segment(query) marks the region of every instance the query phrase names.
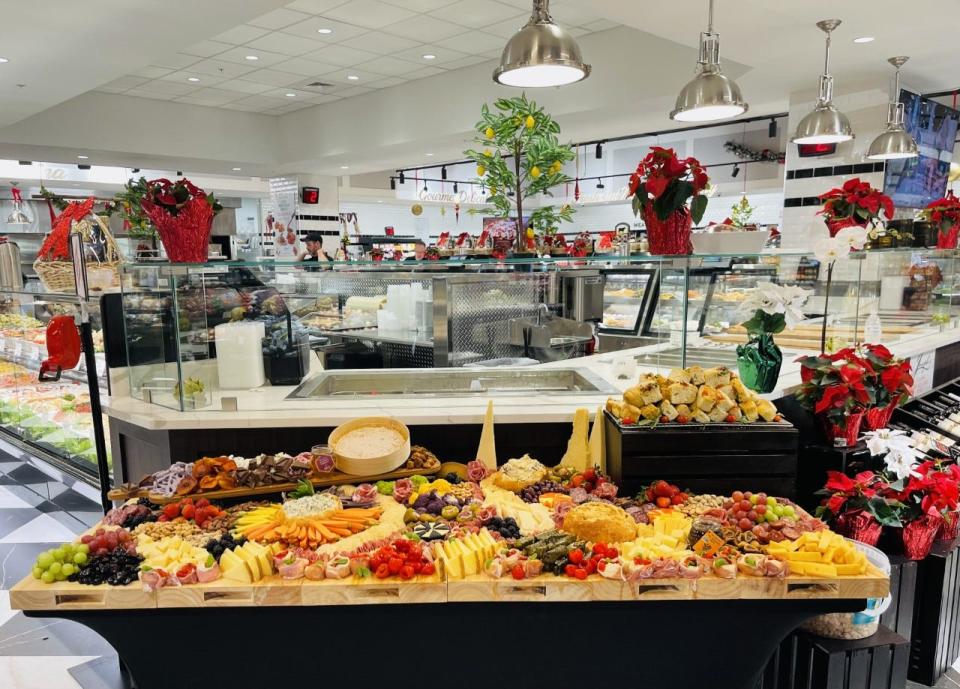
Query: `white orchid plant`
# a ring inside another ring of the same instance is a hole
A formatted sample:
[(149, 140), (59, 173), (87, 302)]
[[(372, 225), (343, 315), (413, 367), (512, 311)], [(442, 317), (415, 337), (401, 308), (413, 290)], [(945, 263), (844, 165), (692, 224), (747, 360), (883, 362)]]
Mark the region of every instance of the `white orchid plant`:
[(853, 251), (858, 251), (864, 248), (868, 240), (868, 232), (864, 227), (852, 226), (840, 230), (835, 236), (822, 238), (814, 244), (814, 255), (818, 260), (827, 265), (827, 272), (826, 295), (824, 306), (824, 317), (822, 322), (821, 339), (821, 352), (826, 352), (826, 331), (829, 312), (829, 299), (833, 270), (837, 259), (846, 257)]
[(738, 312), (742, 317), (752, 316), (742, 324), (751, 336), (763, 333), (776, 334), (788, 327), (793, 327), (804, 319), (802, 308), (814, 291), (790, 285), (782, 285), (765, 281), (757, 283), (754, 289), (748, 291), (746, 297), (739, 307)]
[(888, 474), (896, 476), (897, 480), (903, 480), (911, 476), (920, 477), (916, 468), (925, 456), (924, 452), (918, 445), (917, 439), (901, 430), (885, 428), (865, 433), (862, 437), (873, 457), (882, 456)]

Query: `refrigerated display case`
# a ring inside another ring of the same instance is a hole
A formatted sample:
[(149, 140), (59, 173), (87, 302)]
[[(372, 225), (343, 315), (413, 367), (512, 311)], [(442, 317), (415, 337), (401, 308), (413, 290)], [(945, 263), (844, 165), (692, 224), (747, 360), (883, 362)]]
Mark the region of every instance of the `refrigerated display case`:
[(673, 333), (684, 331), (696, 334), (702, 332), (707, 308), (714, 288), (717, 271), (711, 268), (665, 268), (660, 271), (655, 304), (644, 334), (654, 337), (668, 337)]
[(613, 271), (605, 271), (605, 282), (603, 290), (603, 317), (599, 329), (601, 333), (622, 334), (636, 334), (642, 328), (656, 280), (657, 271), (653, 269), (639, 268), (635, 270)]
[[(97, 385), (101, 395), (106, 395), (108, 386), (103, 350), (99, 299), (83, 300), (75, 295), (33, 292), (28, 290), (38, 284), (29, 281), (26, 292), (0, 291), (0, 437), (23, 450), (94, 486), (99, 486), (98, 461), (94, 438), (94, 421), (91, 410), (90, 383)], [(94, 336), (96, 370), (88, 373), (83, 357), (74, 369), (62, 371), (57, 380), (39, 380), (40, 363), (48, 356), (46, 341), (46, 325), (56, 315), (68, 315), (78, 319), (82, 307), (89, 313)], [(107, 417), (101, 414), (102, 424), (107, 425)]]

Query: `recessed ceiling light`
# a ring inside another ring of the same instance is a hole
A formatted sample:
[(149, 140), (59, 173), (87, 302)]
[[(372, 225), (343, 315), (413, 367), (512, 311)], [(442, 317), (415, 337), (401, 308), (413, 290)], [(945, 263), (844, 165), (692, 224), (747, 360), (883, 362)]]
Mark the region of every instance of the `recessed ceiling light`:
[(9, 59), (4, 57), (0, 57), (0, 64), (9, 62)]
[(858, 37), (852, 40), (855, 43), (861, 44), (873, 42), (875, 38), (871, 36), (861, 36), (863, 37)]
[(422, 58), (426, 60), (432, 60), (436, 59), (437, 56), (434, 54), (428, 53), (422, 55)]
[(333, 29), (332, 28), (328, 28), (324, 27), (326, 28), (321, 28), (316, 31), (319, 33), (325, 35), (329, 35), (333, 33)]
[(296, 93), (288, 92), (289, 93), (285, 93), (285, 96), (289, 98), (292, 98), (296, 96)]
[(192, 82), (198, 82), (201, 80), (197, 77), (192, 76), (187, 78), (187, 81)]
[(244, 59), (251, 61), (255, 61), (259, 60), (259, 57), (255, 55), (248, 55), (244, 57), (246, 58)]
[(384, 200), (377, 200), (377, 203), (381, 203), (382, 205), (383, 201)]
[(84, 155), (78, 155), (77, 158), (83, 160), (89, 159), (88, 158), (88, 156)]
[(431, 157), (435, 154), (431, 152), (428, 152), (424, 154), (427, 157)]
[(233, 166), (232, 171), (241, 171), (242, 168), (240, 167), (234, 167)]
[(356, 81), (360, 79), (360, 77), (356, 75), (348, 75), (346, 78), (351, 81)]
[(345, 170), (349, 169), (349, 166), (345, 165), (343, 165), (339, 167), (341, 168), (339, 169)]

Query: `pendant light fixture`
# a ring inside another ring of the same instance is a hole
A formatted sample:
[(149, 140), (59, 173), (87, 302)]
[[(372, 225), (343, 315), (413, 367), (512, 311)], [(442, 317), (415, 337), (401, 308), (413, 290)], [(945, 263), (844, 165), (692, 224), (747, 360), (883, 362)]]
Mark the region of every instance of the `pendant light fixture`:
[(24, 211), (21, 192), (14, 181), (11, 191), (13, 202), (13, 210), (7, 218), (7, 225), (28, 225), (32, 224), (32, 220)]
[(705, 122), (733, 118), (747, 111), (749, 106), (743, 100), (739, 86), (734, 81), (723, 74), (719, 59), (719, 35), (713, 31), (714, 0), (709, 0), (707, 31), (700, 34), (697, 74), (681, 91), (677, 98), (675, 108), (670, 114), (671, 119), (684, 122)]
[(801, 120), (792, 139), (796, 144), (827, 144), (844, 142), (855, 138), (848, 118), (834, 106), (832, 101), (833, 93), (833, 78), (829, 71), (830, 58), (831, 32), (840, 25), (841, 20), (832, 19), (818, 22), (816, 26), (826, 33), (826, 42), (824, 71), (820, 78), (818, 100), (813, 110)]
[(527, 24), (512, 36), (503, 50), (500, 64), (493, 74), (494, 81), (507, 86), (530, 88), (562, 86), (581, 81), (589, 76), (591, 69), (589, 65), (584, 64), (578, 44), (570, 34), (554, 23), (549, 13), (549, 0), (533, 0), (532, 14)]
[(888, 108), (887, 125), (885, 131), (876, 137), (871, 144), (867, 155), (867, 159), (878, 160), (884, 160), (913, 158), (919, 155), (916, 141), (904, 127), (904, 104), (899, 102), (900, 84), (900, 69), (910, 59), (906, 56), (891, 57), (887, 61), (895, 67), (894, 89)]

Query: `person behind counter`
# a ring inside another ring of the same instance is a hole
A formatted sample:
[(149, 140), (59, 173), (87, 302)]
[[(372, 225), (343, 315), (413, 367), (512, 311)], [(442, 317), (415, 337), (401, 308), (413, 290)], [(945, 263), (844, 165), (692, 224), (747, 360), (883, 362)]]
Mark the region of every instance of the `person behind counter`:
[(333, 258), (328, 255), (324, 250), (322, 246), (322, 236), (320, 233), (312, 232), (306, 235), (305, 240), (305, 250), (297, 255), (297, 260), (303, 262), (333, 261)]
[(414, 243), (414, 255), (406, 258), (405, 261), (424, 261), (427, 247), (425, 243), (421, 240), (416, 240)]

